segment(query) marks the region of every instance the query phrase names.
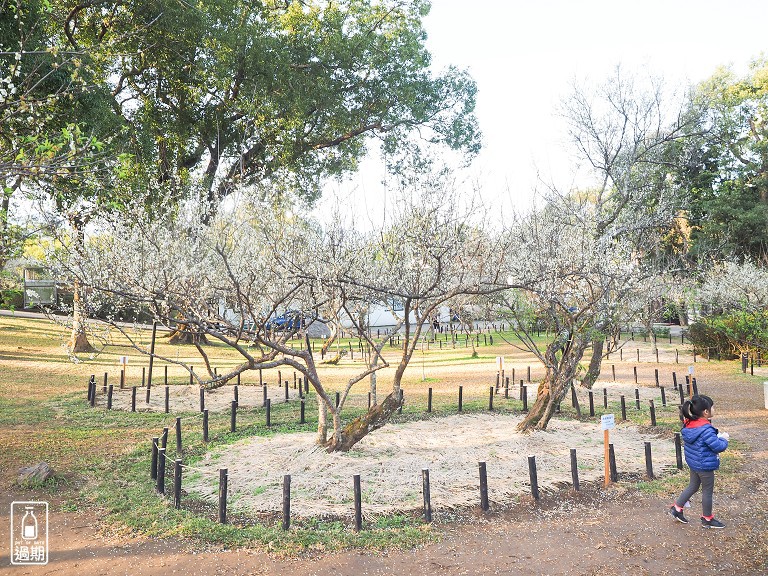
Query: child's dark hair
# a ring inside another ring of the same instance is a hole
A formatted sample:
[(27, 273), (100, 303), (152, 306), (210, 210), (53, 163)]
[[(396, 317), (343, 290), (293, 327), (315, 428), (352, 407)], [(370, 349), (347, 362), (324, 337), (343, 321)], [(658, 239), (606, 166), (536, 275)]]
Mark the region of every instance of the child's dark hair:
[(703, 395), (693, 395), (690, 399), (685, 401), (681, 407), (681, 419), (694, 420), (700, 418), (705, 410), (710, 410), (713, 405), (713, 401), (709, 396)]

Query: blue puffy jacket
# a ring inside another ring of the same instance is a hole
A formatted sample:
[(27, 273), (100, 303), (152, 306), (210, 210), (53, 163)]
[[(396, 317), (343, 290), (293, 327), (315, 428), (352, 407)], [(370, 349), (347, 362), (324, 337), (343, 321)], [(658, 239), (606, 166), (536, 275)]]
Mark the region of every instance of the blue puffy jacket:
[(696, 420), (686, 421), (685, 425), (681, 432), (684, 443), (684, 451), (687, 464), (692, 470), (705, 471), (717, 470), (720, 465), (719, 453), (725, 450), (728, 446), (728, 441), (717, 436), (718, 432), (708, 420), (701, 418)]

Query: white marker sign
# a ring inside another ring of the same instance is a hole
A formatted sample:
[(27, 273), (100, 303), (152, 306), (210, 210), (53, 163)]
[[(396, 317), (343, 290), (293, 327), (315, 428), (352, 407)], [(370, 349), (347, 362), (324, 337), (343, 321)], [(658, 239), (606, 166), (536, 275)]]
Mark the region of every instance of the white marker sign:
[(601, 430), (611, 430), (615, 428), (615, 419), (614, 414), (605, 414), (601, 416)]
[(688, 367), (688, 373), (692, 375), (694, 372), (694, 365), (693, 367), (692, 365)]
[(123, 356), (119, 357), (119, 363), (123, 365), (126, 365), (128, 362), (128, 357), (126, 356)]

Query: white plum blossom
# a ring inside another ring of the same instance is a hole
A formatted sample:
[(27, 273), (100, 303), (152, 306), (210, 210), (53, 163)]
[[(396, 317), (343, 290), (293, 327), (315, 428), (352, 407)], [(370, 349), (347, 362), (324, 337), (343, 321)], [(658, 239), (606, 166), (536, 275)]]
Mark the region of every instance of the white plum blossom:
[(729, 261), (718, 265), (709, 272), (699, 291), (698, 297), (702, 304), (725, 309), (741, 309), (747, 311), (755, 311), (765, 309), (768, 305), (768, 270), (748, 261), (741, 263)]

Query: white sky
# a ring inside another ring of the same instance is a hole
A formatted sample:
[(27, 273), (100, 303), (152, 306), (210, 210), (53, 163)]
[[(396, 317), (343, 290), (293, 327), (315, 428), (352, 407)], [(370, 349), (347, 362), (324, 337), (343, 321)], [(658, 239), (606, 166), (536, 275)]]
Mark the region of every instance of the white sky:
[[(564, 127), (555, 110), (574, 80), (601, 82), (619, 63), (628, 73), (661, 75), (672, 85), (685, 86), (708, 78), (719, 65), (733, 65), (736, 71), (745, 72), (749, 62), (768, 50), (765, 25), (768, 20), (767, 0), (695, 1), (669, 0), (528, 0), (433, 0), (432, 11), (424, 22), (436, 71), (450, 64), (467, 69), (478, 84), (477, 113), (485, 147), (470, 169), (471, 178), (480, 182), (484, 198), (501, 203), (500, 210), (530, 206), (538, 172), (546, 179), (569, 180), (575, 168), (569, 158)], [(372, 159), (363, 163), (360, 172), (335, 189), (346, 205), (352, 205), (355, 213), (377, 220), (382, 200), (380, 161)], [(322, 203), (326, 207), (337, 200), (329, 193)]]

